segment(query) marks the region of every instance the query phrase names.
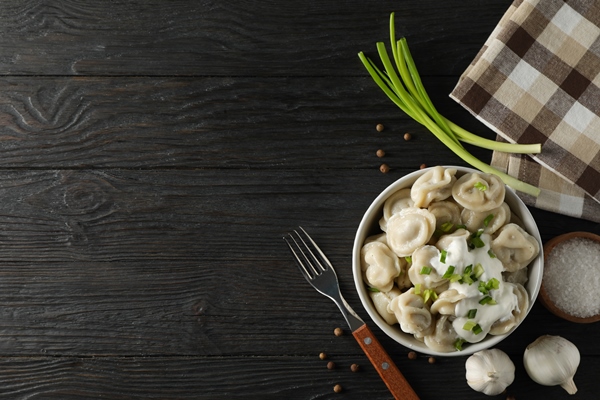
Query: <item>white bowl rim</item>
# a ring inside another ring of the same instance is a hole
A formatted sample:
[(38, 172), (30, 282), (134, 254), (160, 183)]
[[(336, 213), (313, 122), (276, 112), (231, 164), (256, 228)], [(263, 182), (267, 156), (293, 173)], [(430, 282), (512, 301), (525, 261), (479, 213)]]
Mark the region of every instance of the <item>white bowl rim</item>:
[[(358, 227), (353, 246), (352, 263), (352, 268), (356, 290), (363, 306), (375, 324), (387, 335), (400, 344), (412, 350), (431, 355), (446, 357), (469, 355), (481, 350), (493, 347), (510, 335), (525, 319), (531, 310), (540, 290), (543, 273), (543, 267), (544, 261), (542, 240), (536, 223), (528, 208), (516, 194), (513, 189), (507, 186), (505, 201), (510, 207), (513, 214), (520, 218), (527, 227), (527, 232), (539, 241), (540, 253), (529, 265), (529, 273), (526, 287), (529, 297), (529, 306), (521, 322), (505, 335), (489, 335), (481, 342), (470, 344), (460, 351), (452, 352), (440, 352), (432, 350), (409, 334), (402, 332), (398, 326), (391, 326), (375, 310), (363, 280), (360, 264), (360, 251), (372, 228), (372, 216), (376, 213), (380, 216), (380, 211), (386, 199), (398, 190), (409, 187), (415, 182), (418, 177), (434, 167), (429, 167), (414, 171), (400, 178), (391, 184), (378, 195), (364, 214)], [(481, 171), (467, 167), (459, 166), (441, 166), (445, 168), (455, 168), (460, 175), (474, 172), (481, 173)]]

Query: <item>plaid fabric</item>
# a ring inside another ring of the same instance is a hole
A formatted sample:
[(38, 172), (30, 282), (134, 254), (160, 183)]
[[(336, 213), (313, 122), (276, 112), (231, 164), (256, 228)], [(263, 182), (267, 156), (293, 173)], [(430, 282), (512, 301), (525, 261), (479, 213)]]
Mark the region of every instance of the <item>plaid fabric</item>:
[(542, 189), (542, 194), (536, 199), (521, 195), (528, 204), (544, 209), (600, 222), (600, 0), (515, 0), (462, 77), (450, 95), (506, 141), (522, 143), (542, 143), (542, 154), (529, 157), (494, 153), (492, 165)]

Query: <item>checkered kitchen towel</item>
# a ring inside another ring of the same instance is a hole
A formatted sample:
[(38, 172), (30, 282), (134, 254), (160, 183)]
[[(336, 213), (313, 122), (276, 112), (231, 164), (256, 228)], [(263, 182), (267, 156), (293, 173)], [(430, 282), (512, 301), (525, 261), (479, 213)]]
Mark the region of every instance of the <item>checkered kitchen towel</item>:
[(520, 194), (526, 203), (547, 210), (600, 222), (600, 0), (515, 0), (472, 63), (462, 76), (451, 96), (497, 133), (500, 139), (521, 143), (542, 143), (542, 153), (533, 157), (493, 153), (492, 165), (520, 179), (540, 187), (543, 191), (538, 198)]

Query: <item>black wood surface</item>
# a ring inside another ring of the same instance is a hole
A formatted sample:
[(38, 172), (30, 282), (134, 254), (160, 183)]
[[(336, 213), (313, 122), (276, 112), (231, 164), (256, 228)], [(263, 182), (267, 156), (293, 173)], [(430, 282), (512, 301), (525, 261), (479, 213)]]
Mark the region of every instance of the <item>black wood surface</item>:
[[(425, 164), (466, 164), (391, 104), (369, 79), (356, 55), (360, 50), (375, 55), (375, 41), (387, 41), (389, 12), (396, 11), (398, 34), (406, 36), (431, 97), (443, 114), (486, 138), (495, 136), (447, 96), (509, 5), (509, 0), (329, 1), (89, 1), (2, 0), (0, 8), (0, 399), (283, 399), (389, 399), (390, 394), (348, 331), (339, 338), (332, 331), (345, 323), (334, 304), (310, 288), (295, 268), (280, 236), (300, 223), (312, 234), (335, 265), (347, 300), (369, 323), (422, 399), (479, 399), (487, 397), (468, 388), (464, 376), (465, 357), (408, 360), (407, 349), (390, 340), (368, 320), (355, 291), (350, 265), (354, 233), (367, 206), (388, 184)], [(562, 335), (578, 345), (583, 360), (575, 379), (580, 391), (573, 398), (592, 399), (600, 365), (599, 324), (579, 325), (560, 320), (537, 304), (522, 326), (499, 345), (517, 364), (516, 380), (507, 391), (518, 399), (567, 399), (562, 388), (537, 386), (525, 373), (521, 358), (526, 345), (542, 334)], [(576, 229), (600, 233), (599, 224), (532, 209), (544, 240)], [(325, 351), (338, 367), (329, 371), (318, 353)], [(490, 151), (471, 148), (475, 155), (489, 162)], [(387, 175), (378, 171), (383, 160), (392, 168)], [(374, 154), (379, 147), (387, 152), (382, 160)], [(338, 382), (345, 389), (341, 395), (332, 391)], [(360, 364), (360, 372), (349, 371), (352, 363)], [(385, 124), (384, 132), (374, 130), (377, 123)]]

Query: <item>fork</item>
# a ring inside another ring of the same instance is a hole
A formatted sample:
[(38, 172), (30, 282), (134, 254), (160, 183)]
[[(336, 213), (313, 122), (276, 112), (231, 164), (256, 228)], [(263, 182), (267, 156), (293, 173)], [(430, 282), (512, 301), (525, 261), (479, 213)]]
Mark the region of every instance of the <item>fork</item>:
[(335, 302), (346, 320), (355, 338), (375, 368), (395, 399), (412, 400), (418, 400), (418, 397), (410, 385), (366, 324), (350, 307), (341, 294), (337, 276), (332, 264), (313, 240), (303, 228), (297, 229), (283, 237), (289, 247), (300, 271), (307, 281), (319, 292)]

